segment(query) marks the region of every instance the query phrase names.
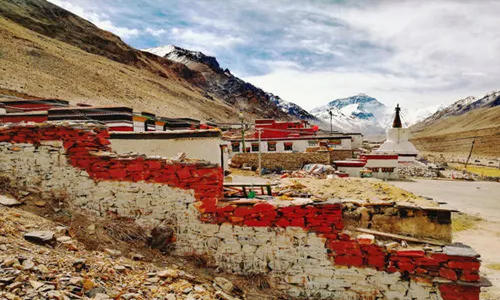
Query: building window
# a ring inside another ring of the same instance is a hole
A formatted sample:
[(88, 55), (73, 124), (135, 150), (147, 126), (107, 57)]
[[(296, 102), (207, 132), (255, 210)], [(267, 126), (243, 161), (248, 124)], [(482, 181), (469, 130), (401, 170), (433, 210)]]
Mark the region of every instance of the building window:
[(267, 149), (269, 152), (273, 152), (276, 151), (276, 142), (268, 142), (267, 145)]
[(382, 172), (385, 172), (390, 173), (394, 172), (394, 168), (381, 168)]
[(292, 151), (293, 149), (293, 143), (291, 142), (285, 142), (284, 145), (284, 150), (287, 151)]
[(377, 172), (378, 173), (379, 172), (379, 168), (367, 168), (373, 172)]
[(259, 150), (259, 144), (257, 143), (253, 143), (252, 142), (251, 147), (252, 152), (258, 152)]
[(232, 144), (232, 152), (240, 152), (240, 144), (237, 142), (233, 143)]

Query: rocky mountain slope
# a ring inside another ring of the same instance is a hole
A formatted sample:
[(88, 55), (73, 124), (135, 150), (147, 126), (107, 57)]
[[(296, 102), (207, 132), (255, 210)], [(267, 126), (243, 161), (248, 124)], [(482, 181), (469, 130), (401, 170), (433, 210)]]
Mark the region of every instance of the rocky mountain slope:
[(412, 141), (419, 151), (432, 155), (444, 155), (448, 160), (459, 161), (464, 161), (469, 153), (472, 146), (472, 141), (474, 141), (473, 153), (472, 154), (473, 159), (480, 159), (484, 158), (493, 159), (500, 157), (500, 92), (493, 92), (478, 99), (472, 97), (468, 97), (460, 100), (438, 111), (429, 117), (411, 127), (413, 134)]
[[(193, 51), (170, 45), (156, 48), (145, 49), (144, 51), (152, 53), (166, 58), (172, 61), (183, 64), (191, 70), (202, 74), (207, 84), (207, 91), (211, 93), (242, 110), (247, 110), (252, 103), (259, 103), (257, 107), (266, 110), (271, 111), (281, 118), (289, 116), (300, 119), (317, 121), (315, 117), (299, 106), (293, 103), (284, 100), (277, 96), (266, 92), (235, 76), (227, 69), (221, 68), (216, 58), (211, 56), (208, 56), (198, 51)], [(255, 112), (264, 115), (266, 111), (257, 111)]]
[(233, 78), (226, 79), (227, 90), (219, 91), (203, 69), (198, 70), (168, 59), (132, 48), (115, 35), (100, 29), (91, 23), (45, 0), (28, 0), (18, 1), (0, 0), (0, 89), (42, 97), (59, 98), (96, 105), (126, 105), (140, 111), (151, 111), (161, 115), (172, 117), (191, 117), (199, 119), (219, 121), (238, 120), (238, 111), (243, 110), (246, 119), (263, 118), (291, 118), (274, 103), (270, 101), (263, 91)]
[(459, 100), (450, 105), (440, 109), (433, 114), (421, 121), (417, 123), (414, 127), (418, 128), (423, 126), (427, 126), (434, 123), (442, 120), (449, 117), (453, 116), (457, 116), (465, 114), (473, 110), (481, 108), (489, 108), (494, 107), (500, 105), (500, 91), (494, 91), (478, 99), (478, 98), (471, 96)]
[(330, 122), (330, 117), (329, 110), (333, 115), (332, 119), (333, 126), (336, 130), (355, 132), (361, 132), (365, 134), (383, 134), (387, 126), (390, 115), (385, 105), (374, 98), (364, 94), (357, 95), (340, 99), (336, 99), (330, 102), (326, 105), (315, 108), (310, 111), (313, 115), (329, 124)]

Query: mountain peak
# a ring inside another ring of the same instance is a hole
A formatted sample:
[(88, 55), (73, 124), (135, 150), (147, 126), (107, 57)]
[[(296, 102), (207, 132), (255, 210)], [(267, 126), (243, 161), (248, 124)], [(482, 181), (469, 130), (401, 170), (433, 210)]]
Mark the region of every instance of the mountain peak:
[(332, 114), (332, 118), (333, 124), (345, 131), (360, 131), (364, 133), (383, 133), (385, 129), (385, 125), (387, 117), (387, 111), (385, 105), (380, 102), (377, 99), (360, 92), (359, 94), (349, 97), (332, 100), (326, 105), (311, 110), (311, 113), (318, 118), (330, 122), (330, 111)]
[(188, 61), (193, 61), (201, 63), (207, 65), (216, 72), (222, 70), (218, 62), (215, 57), (206, 55), (199, 51), (195, 51), (186, 49), (173, 45), (167, 45), (159, 47), (146, 49), (142, 50), (148, 52), (149, 52), (166, 58), (184, 64)]

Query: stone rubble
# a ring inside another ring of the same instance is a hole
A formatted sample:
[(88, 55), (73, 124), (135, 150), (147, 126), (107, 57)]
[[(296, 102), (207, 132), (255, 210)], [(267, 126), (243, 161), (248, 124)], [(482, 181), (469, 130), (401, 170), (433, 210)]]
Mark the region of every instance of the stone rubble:
[(26, 212), (0, 208), (0, 245), (5, 246), (0, 249), (0, 299), (59, 299), (63, 300), (80, 299), (128, 299), (132, 300), (147, 299), (241, 299), (236, 296), (228, 294), (226, 298), (220, 295), (219, 289), (213, 287), (216, 283), (225, 282), (226, 286), (233, 285), (229, 280), (217, 278), (214, 282), (201, 282), (194, 276), (176, 268), (160, 268), (150, 263), (121, 257), (111, 257), (107, 252), (88, 251), (83, 244), (78, 243), (78, 251), (72, 251), (58, 246), (62, 237), (66, 237), (56, 230), (55, 226), (45, 234), (30, 233), (34, 236), (46, 238), (54, 235), (58, 241), (56, 247), (52, 247), (31, 242), (24, 239), (22, 233), (17, 228), (21, 224), (25, 227), (33, 226), (47, 228), (53, 226), (46, 220)]

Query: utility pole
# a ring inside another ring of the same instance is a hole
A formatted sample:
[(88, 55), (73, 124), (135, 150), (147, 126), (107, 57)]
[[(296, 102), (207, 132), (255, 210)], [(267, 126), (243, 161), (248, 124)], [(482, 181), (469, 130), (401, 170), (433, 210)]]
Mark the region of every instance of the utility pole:
[(259, 176), (262, 175), (262, 168), (261, 151), (261, 134), (262, 132), (260, 128), (258, 130), (257, 128), (258, 134), (258, 145), (259, 149), (258, 156), (258, 172)]
[(472, 142), (472, 143), (468, 157), (465, 164), (465, 170), (467, 170), (467, 166), (469, 162), (469, 160), (471, 156), (475, 142), (475, 137)]
[(245, 143), (245, 125), (244, 121), (243, 114), (244, 113), (240, 112), (239, 115), (241, 122), (241, 126), (242, 144), (242, 152), (246, 152)]
[(332, 122), (333, 114), (330, 108), (329, 112), (330, 118), (330, 134), (334, 133), (333, 132), (333, 127)]

